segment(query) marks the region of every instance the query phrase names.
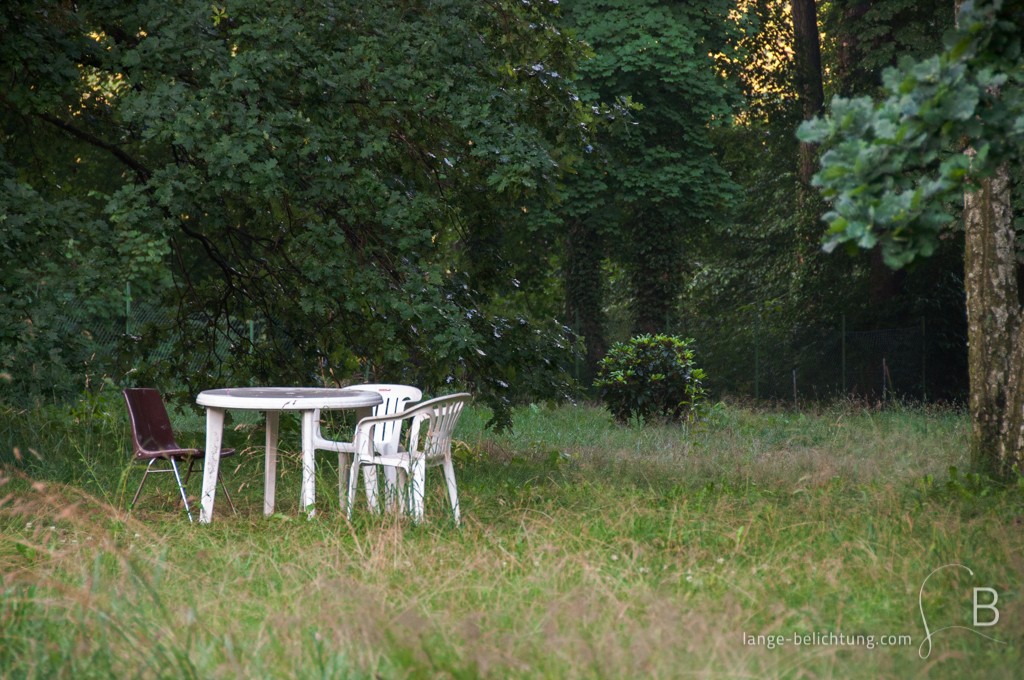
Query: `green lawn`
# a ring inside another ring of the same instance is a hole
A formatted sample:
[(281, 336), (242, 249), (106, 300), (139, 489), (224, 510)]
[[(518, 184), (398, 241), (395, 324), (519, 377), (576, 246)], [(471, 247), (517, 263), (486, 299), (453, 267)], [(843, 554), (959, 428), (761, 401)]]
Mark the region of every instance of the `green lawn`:
[[(262, 517), (262, 430), (255, 418), (232, 423), (227, 441), (243, 453), (223, 468), (241, 511), (235, 518), (221, 495), (212, 526), (190, 525), (176, 504), (169, 476), (159, 477), (130, 515), (125, 510), (142, 472), (128, 462), (124, 405), (112, 398), (84, 401), (74, 410), (0, 411), (0, 671), (3, 677), (491, 678), (1015, 678), (1021, 676), (1022, 491), (950, 474), (950, 467), (966, 468), (966, 419), (956, 412), (848, 407), (802, 414), (719, 405), (700, 426), (618, 427), (596, 407), (521, 408), (511, 437), (485, 432), (486, 412), (468, 411), (457, 430), (457, 468), (465, 525), (457, 529), (448, 517), (440, 472), (428, 472), (427, 523), (418, 527), (390, 515), (371, 517), (361, 500), (351, 525), (338, 513), (333, 456), (321, 453), (317, 519), (299, 516), (298, 422), (284, 419), (277, 516)], [(999, 645), (961, 628), (936, 633), (929, 659), (918, 658), (924, 634), (917, 591), (929, 571), (950, 563), (965, 564), (930, 577), (923, 604), (931, 631), (951, 625), (971, 626), (971, 587), (993, 587), (999, 594), (1000, 623), (978, 631), (1008, 643)], [(793, 634), (873, 635), (874, 647), (793, 643)], [(201, 442), (203, 421), (191, 412), (174, 417), (182, 440)], [(744, 644), (744, 634), (788, 637), (782, 647)], [(911, 644), (884, 648), (878, 638), (911, 635)]]

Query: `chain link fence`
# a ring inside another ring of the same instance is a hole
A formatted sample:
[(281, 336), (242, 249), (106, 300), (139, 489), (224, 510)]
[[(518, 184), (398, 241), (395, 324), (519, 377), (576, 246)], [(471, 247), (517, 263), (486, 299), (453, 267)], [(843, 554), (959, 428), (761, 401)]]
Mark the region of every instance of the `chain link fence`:
[(233, 347), (247, 341), (251, 346), (268, 333), (268, 325), (263, 318), (249, 319), (222, 318), (212, 325), (206, 318), (199, 316), (185, 320), (186, 332), (213, 333), (215, 338), (212, 351), (204, 355), (194, 355), (187, 358), (180, 355), (178, 348), (183, 333), (173, 311), (157, 303), (143, 300), (133, 300), (128, 294), (124, 317), (103, 319), (91, 318), (81, 309), (72, 310), (57, 325), (57, 332), (63, 335), (84, 337), (97, 357), (109, 360), (131, 344), (129, 338), (138, 337), (145, 329), (155, 329), (163, 340), (147, 350), (144, 357), (140, 354), (129, 357), (129, 363), (136, 366), (145, 359), (150, 365), (170, 361), (184, 362), (186, 372), (196, 372), (213, 356), (215, 365), (228, 360)]
[(732, 348), (696, 343), (710, 376), (709, 387), (719, 393), (743, 394), (771, 401), (827, 401), (839, 398), (860, 398), (875, 401), (895, 398), (927, 400), (926, 369), (924, 337), (921, 326), (869, 331), (839, 331), (832, 329), (807, 328), (766, 335), (755, 332), (754, 341), (740, 361)]
[[(697, 338), (694, 345), (699, 364), (707, 373), (705, 385), (714, 397), (730, 395), (777, 402), (830, 401), (839, 398), (854, 398), (874, 401), (894, 399), (928, 400), (927, 332), (924, 319), (910, 327), (863, 331), (845, 330), (845, 320), (839, 329), (813, 328), (765, 329), (755, 317), (742, 327)], [(607, 322), (606, 335), (609, 345), (629, 340), (631, 328), (628, 319), (612, 318)], [(585, 364), (578, 378), (583, 385), (590, 385), (596, 376), (586, 375)]]
[[(700, 366), (708, 373), (705, 385), (714, 397), (729, 395), (779, 402), (828, 401), (844, 397), (870, 400), (907, 399), (928, 401), (926, 330), (924, 320), (912, 327), (864, 331), (840, 329), (809, 328), (763, 329), (758, 318), (740, 328), (697, 338), (694, 346)], [(144, 359), (151, 364), (169, 361), (185, 361), (187, 371), (196, 371), (210, 359), (209, 355), (184, 358), (177, 354), (181, 331), (173, 312), (157, 304), (128, 297), (124, 317), (119, 319), (91, 320), (81, 310), (70, 313), (61, 324), (60, 332), (87, 337), (98, 357), (111, 357), (125, 348), (124, 336), (135, 336), (147, 328), (156, 328), (165, 339), (142, 356), (129, 357), (136, 366)], [(272, 330), (265, 319), (220, 319), (213, 329), (205, 318), (188, 319), (184, 324), (202, 333), (215, 333), (213, 364), (229, 360), (232, 348), (247, 341), (252, 346)], [(631, 328), (628, 319), (613, 317), (607, 321), (606, 336), (609, 345), (629, 340)], [(587, 389), (595, 379), (581, 356), (567, 370)]]

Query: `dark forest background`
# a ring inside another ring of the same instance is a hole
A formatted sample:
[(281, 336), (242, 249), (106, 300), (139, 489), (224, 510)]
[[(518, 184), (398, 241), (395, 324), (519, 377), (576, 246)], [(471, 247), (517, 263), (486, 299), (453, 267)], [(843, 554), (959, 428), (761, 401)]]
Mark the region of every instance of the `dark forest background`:
[[(198, 390), (226, 384), (334, 384), (360, 378), (412, 383), (437, 391), (454, 382), (475, 390), (507, 425), (509, 406), (523, 399), (556, 400), (581, 396), (610, 344), (644, 332), (692, 336), (713, 393), (783, 398), (778, 375), (798, 368), (802, 398), (835, 396), (842, 328), (852, 333), (904, 328), (897, 334), (848, 336), (872, 368), (882, 354), (906, 373), (905, 397), (923, 397), (922, 369), (929, 399), (963, 400), (967, 387), (962, 235), (954, 222), (934, 256), (896, 273), (874, 251), (855, 255), (821, 251), (823, 201), (809, 183), (821, 150), (796, 140), (799, 122), (827, 111), (832, 95), (882, 97), (881, 72), (904, 56), (922, 58), (939, 51), (955, 14), (952, 0), (779, 0), (491, 2), (276, 2), (234, 3), (4, 2), (0, 15), (0, 393), (10, 401), (60, 400), (104, 382), (159, 384), (189, 403)], [(878, 396), (865, 378), (860, 396)], [(755, 343), (761, 374), (755, 387)], [(851, 362), (848, 393), (857, 387)]]

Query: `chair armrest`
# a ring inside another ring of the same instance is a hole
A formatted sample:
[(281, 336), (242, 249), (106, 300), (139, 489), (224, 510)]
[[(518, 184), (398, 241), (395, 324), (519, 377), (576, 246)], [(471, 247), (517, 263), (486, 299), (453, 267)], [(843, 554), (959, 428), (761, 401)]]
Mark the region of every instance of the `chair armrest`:
[(433, 410), (437, 405), (455, 400), (465, 402), (472, 396), (467, 393), (459, 393), (424, 401), (413, 407), (392, 415), (366, 417), (361, 419), (356, 426), (354, 440), (356, 454), (365, 460), (371, 461), (374, 454), (372, 440), (370, 436), (374, 426), (386, 423), (399, 423), (408, 419), (412, 419), (407, 448), (410, 457), (415, 457), (418, 452), (418, 437), (421, 423), (425, 420), (429, 420), (433, 414)]
[(349, 442), (326, 439), (321, 436), (317, 436), (314, 432), (313, 441), (313, 449), (318, 450), (331, 451), (339, 453), (351, 453), (355, 451), (355, 442)]
[(410, 432), (418, 431), (419, 423), (428, 416), (420, 413), (408, 412), (401, 412), (396, 414), (381, 416), (372, 416), (361, 419), (356, 426), (352, 451), (363, 457), (364, 460), (371, 460), (375, 452), (371, 435), (375, 426), (391, 423), (400, 423), (405, 420), (414, 419), (413, 425)]

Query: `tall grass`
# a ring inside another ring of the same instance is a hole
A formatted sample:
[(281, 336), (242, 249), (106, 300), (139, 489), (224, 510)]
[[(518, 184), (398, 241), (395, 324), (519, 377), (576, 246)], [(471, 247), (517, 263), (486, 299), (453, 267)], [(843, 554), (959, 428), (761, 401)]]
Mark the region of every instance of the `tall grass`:
[[(456, 456), (464, 525), (457, 529), (448, 517), (440, 475), (428, 475), (427, 522), (419, 527), (391, 515), (371, 516), (361, 501), (350, 525), (338, 511), (331, 455), (319, 459), (318, 517), (308, 522), (298, 511), (298, 423), (285, 422), (276, 516), (262, 517), (262, 431), (253, 419), (235, 422), (226, 437), (242, 454), (225, 470), (241, 514), (234, 516), (221, 500), (212, 526), (190, 525), (176, 505), (173, 486), (163, 478), (130, 514), (126, 506), (142, 473), (129, 465), (123, 406), (99, 400), (42, 416), (8, 410), (0, 416), (0, 565), (0, 671), (5, 677), (628, 678), (876, 678), (1019, 677), (1022, 620), (1019, 594), (1023, 576), (1020, 490), (965, 476), (966, 420), (957, 412), (902, 408), (880, 411), (850, 405), (802, 414), (719, 405), (701, 425), (620, 427), (603, 410), (586, 407), (520, 409), (512, 435), (485, 432), (486, 412), (470, 410), (459, 424)], [(1000, 623), (982, 631), (1009, 644), (999, 645), (960, 629), (939, 632), (926, 661), (917, 653), (924, 634), (916, 598), (925, 575), (954, 561), (974, 570), (947, 569), (931, 578), (923, 600), (930, 629), (971, 624), (970, 587), (987, 585), (999, 591)], [(900, 646), (745, 646), (743, 635), (813, 633), (911, 635), (914, 643)], [(174, 416), (183, 440), (201, 441), (203, 420), (187, 413)]]

